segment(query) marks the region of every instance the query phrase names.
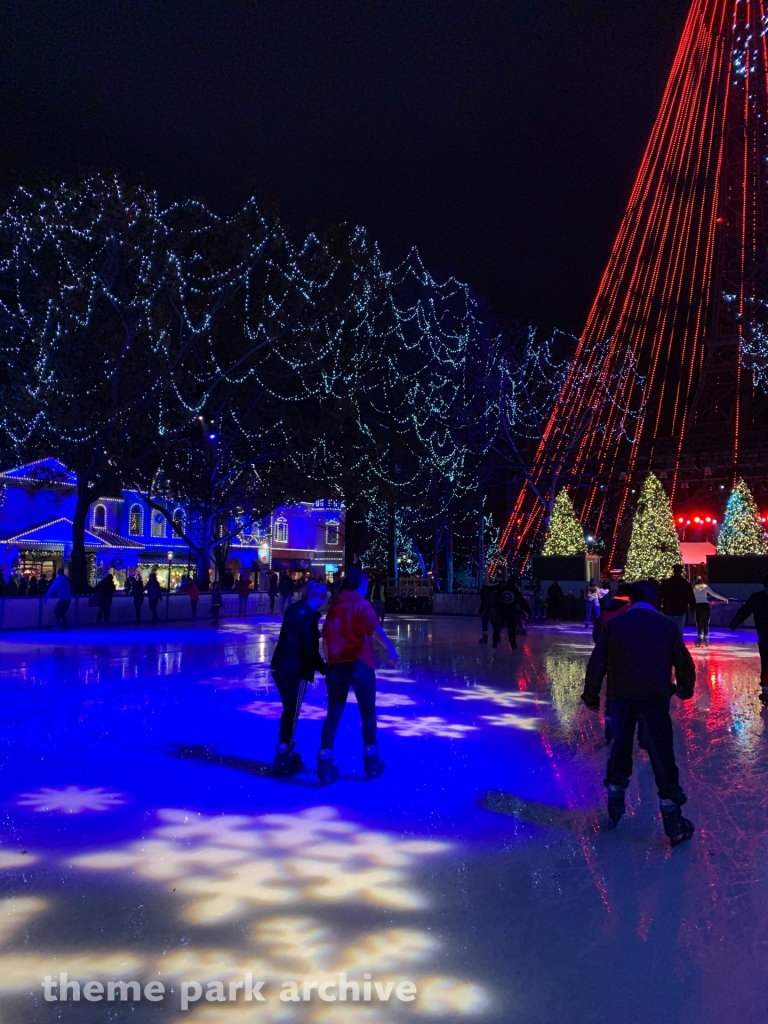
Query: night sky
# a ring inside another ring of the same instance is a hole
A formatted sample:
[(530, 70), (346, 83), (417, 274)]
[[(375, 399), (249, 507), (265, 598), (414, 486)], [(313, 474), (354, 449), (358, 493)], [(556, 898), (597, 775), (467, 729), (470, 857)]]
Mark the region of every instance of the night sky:
[(652, 124), (688, 6), (688, 0), (170, 0), (7, 0), (0, 9), (0, 186), (51, 175), (64, 178), (95, 169), (119, 169), (125, 178), (158, 188), (165, 199), (201, 196), (218, 212), (231, 212), (253, 192), (297, 234), (341, 219), (363, 223), (380, 242), (388, 265), (416, 245), (437, 277), (454, 273), (488, 298), (495, 312), (579, 332), (604, 265)]

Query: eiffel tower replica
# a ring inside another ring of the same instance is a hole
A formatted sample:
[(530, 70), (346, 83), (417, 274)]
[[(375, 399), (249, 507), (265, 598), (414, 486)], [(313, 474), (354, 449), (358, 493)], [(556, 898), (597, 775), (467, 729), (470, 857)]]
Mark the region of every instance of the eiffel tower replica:
[(536, 451), (530, 482), (519, 493), (502, 540), (510, 557), (522, 564), (540, 543), (547, 526), (547, 508), (540, 497), (567, 486), (586, 530), (602, 540), (608, 565), (620, 565), (627, 547), (634, 503), (649, 470), (658, 474), (678, 510), (708, 498), (709, 507), (721, 507), (736, 477), (743, 476), (758, 495), (768, 495), (768, 399), (754, 366), (754, 353), (764, 336), (768, 356), (768, 0), (693, 0), (662, 101), (612, 252), (568, 375)]

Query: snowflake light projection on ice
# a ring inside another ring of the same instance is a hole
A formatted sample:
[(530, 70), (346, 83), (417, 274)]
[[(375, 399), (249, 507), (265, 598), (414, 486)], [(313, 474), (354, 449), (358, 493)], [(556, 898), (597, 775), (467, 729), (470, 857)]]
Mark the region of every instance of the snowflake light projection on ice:
[(147, 839), (119, 851), (91, 854), (75, 859), (74, 864), (82, 868), (118, 870), (129, 869), (136, 875), (173, 883), (173, 889), (191, 898), (183, 915), (192, 923), (203, 924), (243, 916), (262, 904), (290, 905), (305, 900), (362, 902), (402, 910), (423, 907), (422, 897), (404, 883), (402, 869), (419, 858), (444, 852), (448, 844), (427, 840), (403, 840), (389, 833), (368, 831), (340, 818), (334, 807), (314, 807), (297, 814), (269, 814), (254, 818), (243, 816), (207, 816), (179, 810), (160, 810), (159, 815), (164, 824)]
[(420, 716), (413, 718), (391, 715), (378, 715), (378, 726), (383, 729), (390, 729), (398, 736), (407, 737), (434, 736), (443, 738), (458, 739), (464, 738), (467, 734), (476, 730), (477, 726), (450, 722), (439, 716)]
[(38, 812), (55, 812), (71, 814), (77, 814), (88, 811), (95, 812), (107, 811), (125, 803), (125, 798), (121, 794), (108, 791), (101, 787), (87, 789), (76, 786), (69, 786), (61, 789), (43, 787), (35, 792), (20, 794), (16, 802), (20, 806), (27, 806)]
[[(287, 1006), (275, 997), (284, 981), (336, 981), (341, 972), (358, 981), (369, 971), (383, 986), (407, 978), (418, 986), (418, 1002), (412, 1009), (435, 1018), (479, 1015), (491, 1005), (488, 994), (475, 982), (440, 972), (440, 960), (451, 953), (430, 930), (392, 918), (428, 909), (432, 901), (415, 887), (409, 871), (427, 858), (443, 855), (454, 847), (450, 842), (404, 838), (391, 833), (371, 830), (344, 818), (333, 807), (313, 807), (297, 813), (214, 816), (176, 809), (157, 812), (161, 823), (144, 839), (120, 849), (91, 853), (66, 861), (83, 872), (124, 874), (156, 883), (171, 893), (184, 927), (200, 927), (193, 944), (169, 950), (55, 950), (57, 968), (75, 978), (111, 979), (161, 976), (166, 985), (193, 978), (225, 983), (241, 980), (246, 973), (267, 981), (268, 1002), (255, 1007), (240, 1001), (219, 1006), (203, 999), (189, 1010), (189, 1019), (200, 1024), (252, 1024), (286, 1019)], [(0, 992), (19, 994), (38, 987), (53, 954), (31, 955), (27, 950), (0, 955)], [(403, 1019), (401, 1004), (347, 1005), (349, 1021), (372, 1021), (387, 1024)], [(290, 1020), (319, 1024), (338, 1020), (330, 1005), (314, 1000), (290, 1006)], [(359, 906), (349, 926), (322, 921), (317, 904), (331, 906), (350, 901)], [(13, 909), (18, 922), (57, 908), (35, 898)], [(362, 908), (387, 911), (387, 926), (360, 924)], [(245, 933), (238, 927), (233, 947), (226, 942), (227, 931), (206, 928), (227, 921), (245, 921)], [(308, 914), (299, 905), (309, 901), (314, 907)]]

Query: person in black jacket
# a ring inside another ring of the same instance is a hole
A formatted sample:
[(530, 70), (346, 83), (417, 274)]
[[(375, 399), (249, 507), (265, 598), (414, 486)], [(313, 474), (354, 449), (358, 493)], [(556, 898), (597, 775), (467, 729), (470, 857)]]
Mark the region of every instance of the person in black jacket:
[(307, 682), (313, 680), (316, 671), (324, 673), (326, 667), (319, 650), (320, 635), (319, 630), (320, 608), (327, 596), (326, 587), (311, 580), (304, 588), (300, 600), (286, 608), (279, 637), (271, 663), (272, 674), (280, 696), (283, 708), (279, 728), (279, 737), (273, 767), (275, 774), (286, 775), (294, 774), (304, 768), (301, 756), (294, 752), (294, 734), (306, 690)]
[[(625, 810), (625, 793), (632, 771), (632, 756), (635, 730), (639, 726), (656, 780), (665, 832), (673, 846), (690, 838), (694, 830), (693, 824), (682, 816), (680, 809), (687, 799), (679, 784), (679, 774), (674, 755), (670, 703), (673, 693), (685, 701), (694, 695), (695, 667), (676, 624), (656, 609), (657, 589), (650, 581), (638, 581), (632, 585), (630, 592), (631, 607), (608, 620), (604, 625), (588, 663), (582, 700), (590, 708), (598, 710), (603, 678), (607, 675), (607, 693), (606, 712), (611, 721), (612, 744), (605, 783), (608, 789), (608, 812), (613, 824), (618, 823)], [(677, 686), (671, 684), (671, 668), (675, 670)]]
[(758, 637), (758, 647), (761, 663), (761, 690), (759, 698), (763, 705), (768, 705), (768, 573), (763, 577), (763, 589), (752, 594), (732, 619), (730, 623), (730, 629), (735, 629), (751, 615), (754, 617), (754, 622)]
[(112, 574), (108, 573), (95, 587), (98, 598), (98, 609), (96, 621), (97, 625), (104, 624), (110, 624), (111, 607), (114, 595), (117, 588)]
[(531, 612), (530, 608), (515, 580), (512, 579), (503, 583), (499, 586), (496, 606), (491, 613), (491, 622), (493, 629), (493, 636), (492, 647), (497, 648), (500, 641), (501, 628), (507, 627), (510, 648), (514, 650), (517, 648), (515, 627), (517, 616), (524, 613), (530, 616)]
[(479, 644), (488, 644), (488, 629), (492, 616), (498, 605), (498, 595), (499, 589), (497, 580), (492, 579), (481, 587), (480, 594), (480, 606), (479, 613), (481, 617), (481, 625), (482, 633)]

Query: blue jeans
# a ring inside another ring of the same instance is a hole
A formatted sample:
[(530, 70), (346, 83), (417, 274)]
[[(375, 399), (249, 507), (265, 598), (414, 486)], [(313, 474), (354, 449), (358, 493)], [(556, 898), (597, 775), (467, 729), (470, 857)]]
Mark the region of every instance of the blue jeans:
[(601, 611), (599, 600), (594, 600), (586, 599), (586, 607), (585, 626), (589, 626), (593, 621), (597, 621), (600, 619)]
[(327, 749), (333, 747), (336, 732), (346, 704), (350, 687), (355, 693), (362, 721), (363, 739), (366, 746), (376, 744), (376, 682), (374, 670), (359, 659), (357, 661), (328, 664), (326, 675), (326, 684), (328, 696), (328, 710), (321, 734), (321, 747)]
[(670, 620), (674, 622), (677, 626), (682, 637), (683, 631), (685, 625), (686, 615), (671, 615), (667, 614), (666, 617)]

